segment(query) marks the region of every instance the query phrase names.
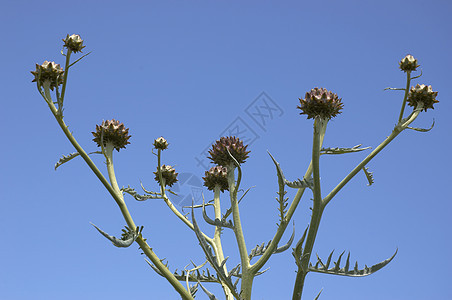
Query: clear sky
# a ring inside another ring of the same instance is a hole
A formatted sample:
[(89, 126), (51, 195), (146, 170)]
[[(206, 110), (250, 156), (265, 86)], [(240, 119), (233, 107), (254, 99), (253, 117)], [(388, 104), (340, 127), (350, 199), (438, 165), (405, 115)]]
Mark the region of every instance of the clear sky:
[[(313, 121), (299, 115), (298, 99), (313, 87), (324, 87), (338, 94), (344, 104), (343, 113), (329, 123), (324, 145), (328, 147), (376, 146), (391, 132), (397, 120), (403, 95), (401, 91), (382, 91), (387, 87), (404, 87), (406, 75), (398, 69), (398, 63), (408, 52), (418, 59), (424, 75), (415, 83), (430, 84), (439, 94), (435, 109), (421, 114), (413, 126), (428, 127), (435, 119), (435, 127), (428, 133), (406, 130), (368, 165), (376, 183), (369, 187), (363, 174), (359, 174), (329, 204), (322, 219), (314, 251), (325, 259), (333, 248), (336, 253), (351, 251), (351, 260), (369, 266), (387, 258), (398, 248), (398, 254), (388, 266), (371, 276), (359, 279), (311, 273), (306, 282), (304, 299), (312, 299), (324, 287), (320, 300), (337, 299), (452, 299), (451, 274), (452, 263), (450, 173), (451, 165), (451, 100), (452, 6), (450, 1), (87, 1), (45, 1), (1, 0), (0, 12), (2, 108), (0, 112), (2, 144), (0, 159), (1, 242), (0, 253), (0, 300), (99, 299), (180, 299), (171, 286), (148, 266), (135, 245), (126, 249), (115, 248), (91, 226), (90, 221), (117, 237), (125, 224), (115, 203), (81, 159), (76, 159), (54, 171), (54, 164), (63, 155), (73, 151), (37, 90), (30, 71), (47, 59), (64, 64), (60, 51), (65, 34), (80, 34), (91, 54), (71, 69), (65, 103), (65, 120), (85, 151), (97, 151), (91, 133), (102, 120), (116, 118), (130, 128), (131, 144), (114, 156), (119, 185), (139, 188), (140, 180), (147, 189), (157, 189), (153, 178), (157, 159), (151, 152), (153, 139), (164, 135), (171, 147), (164, 152), (163, 163), (174, 165), (182, 178), (192, 178), (194, 188), (208, 165), (203, 153), (217, 137), (238, 131), (250, 144), (251, 156), (243, 166), (243, 188), (255, 186), (243, 201), (241, 212), (248, 249), (272, 239), (278, 221), (276, 196), (277, 177), (267, 149), (278, 159), (288, 179), (296, 179), (304, 174), (310, 160)], [(200, 265), (204, 260), (194, 234), (175, 217), (162, 201), (138, 202), (127, 196), (127, 203), (136, 223), (144, 226), (143, 234), (159, 257), (168, 259), (171, 271), (180, 270), (192, 260)], [(296, 267), (290, 250), (272, 257), (269, 271), (255, 280), (253, 300), (291, 299)], [(367, 153), (321, 157), (322, 194), (326, 195)], [(295, 216), (296, 241), (309, 223), (311, 193), (306, 193)], [(225, 231), (224, 240), (229, 267), (240, 260), (232, 232)], [(220, 299), (224, 296), (215, 285), (206, 284)], [(188, 195), (189, 185), (180, 185), (180, 195)], [(96, 156), (94, 161), (105, 172), (102, 157)], [(206, 233), (213, 234), (213, 228), (202, 226)], [(208, 299), (199, 290), (197, 299)], [(291, 200), (296, 192), (292, 190), (288, 194)], [(229, 200), (223, 197), (223, 208)]]

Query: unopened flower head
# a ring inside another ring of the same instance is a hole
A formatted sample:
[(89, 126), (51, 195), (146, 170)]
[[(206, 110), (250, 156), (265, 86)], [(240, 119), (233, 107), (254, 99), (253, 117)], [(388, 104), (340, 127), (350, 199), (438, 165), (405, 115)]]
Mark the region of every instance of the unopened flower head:
[(53, 90), (57, 86), (63, 83), (63, 77), (64, 71), (59, 65), (54, 62), (44, 61), (44, 63), (40, 65), (36, 64), (36, 70), (30, 72), (36, 77), (31, 82), (35, 82), (39, 81), (41, 86), (43, 86), (45, 82), (50, 82), (50, 89)]
[(215, 166), (210, 169), (210, 170), (205, 172), (205, 177), (203, 177), (204, 182), (204, 186), (205, 186), (210, 190), (214, 190), (215, 186), (219, 186), (221, 192), (225, 191), (223, 190), (228, 190), (229, 187), (227, 177), (227, 168), (225, 167), (219, 166)]
[(227, 137), (222, 137), (218, 140), (212, 145), (212, 149), (208, 151), (210, 155), (209, 159), (214, 163), (221, 166), (227, 166), (233, 163), (233, 159), (230, 157), (229, 152), (235, 159), (239, 164), (244, 163), (248, 157), (250, 151), (246, 151), (248, 145), (243, 145), (243, 142), (238, 138), (234, 136)]
[(436, 98), (438, 92), (433, 91), (431, 85), (418, 84), (414, 87), (411, 87), (407, 100), (409, 106), (416, 107), (419, 102), (422, 102), (424, 111), (427, 111), (428, 108), (434, 109), (433, 105), (439, 102)]
[(83, 43), (84, 42), (81, 38), (80, 35), (74, 34), (73, 33), (70, 37), (68, 33), (67, 38), (63, 39), (64, 45), (68, 50), (70, 50), (75, 53), (79, 52), (83, 52), (81, 50), (84, 48)]
[(131, 137), (128, 133), (129, 129), (124, 126), (125, 125), (117, 120), (113, 119), (111, 120), (103, 121), (101, 125), (96, 125), (96, 131), (92, 133), (94, 137), (93, 141), (96, 142), (99, 147), (101, 147), (101, 142), (102, 140), (105, 147), (110, 142), (117, 151), (124, 147), (128, 144), (130, 144), (129, 139)]
[(317, 87), (306, 93), (305, 99), (299, 98), (300, 102), (300, 106), (296, 107), (303, 111), (299, 114), (306, 114), (308, 117), (308, 119), (313, 118), (320, 116), (321, 118), (330, 119), (341, 113), (340, 110), (342, 109), (343, 105), (340, 98), (334, 93), (324, 88), (317, 88)]
[(162, 137), (158, 137), (154, 142), (154, 144), (153, 144), (155, 148), (160, 150), (164, 150), (168, 148), (168, 144), (167, 140)]
[[(178, 181), (177, 177), (178, 173), (176, 173), (174, 168), (172, 166), (166, 165), (162, 165), (160, 170), (161, 170), (162, 179), (164, 180), (165, 184), (165, 186), (169, 186), (171, 187), (174, 183)], [(157, 171), (152, 173), (154, 173), (156, 175), (154, 179), (160, 184), (160, 180), (159, 175), (158, 168), (157, 166)]]
[(419, 67), (417, 59), (415, 59), (412, 55), (408, 54), (399, 62), (399, 67), (402, 71), (407, 72), (415, 71), (417, 68), (418, 67)]

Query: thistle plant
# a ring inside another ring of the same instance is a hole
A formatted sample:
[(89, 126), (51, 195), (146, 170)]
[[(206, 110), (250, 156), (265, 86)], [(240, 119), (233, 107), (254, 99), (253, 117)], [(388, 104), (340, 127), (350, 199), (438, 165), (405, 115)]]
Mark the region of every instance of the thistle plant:
[[(299, 113), (313, 120), (313, 135), (311, 160), (304, 175), (300, 179), (290, 180), (285, 177), (282, 168), (275, 158), (269, 153), (270, 158), (275, 165), (278, 188), (276, 196), (279, 222), (270, 242), (248, 249), (242, 226), (239, 205), (249, 191), (240, 189), (243, 174), (242, 167), (251, 153), (239, 137), (232, 136), (222, 137), (214, 143), (209, 151), (209, 158), (215, 166), (205, 171), (203, 179), (209, 193), (213, 193), (213, 199), (206, 202), (203, 194), (203, 203), (190, 205), (191, 218), (184, 215), (171, 201), (168, 195), (174, 193), (171, 188), (178, 180), (178, 174), (173, 166), (163, 163), (162, 151), (171, 149), (167, 140), (161, 136), (154, 140), (152, 153), (156, 156), (155, 180), (156, 190), (148, 190), (142, 185), (142, 195), (129, 185), (120, 188), (116, 178), (113, 160), (114, 150), (120, 151), (130, 144), (129, 129), (117, 119), (105, 120), (94, 127), (93, 140), (100, 150), (87, 153), (79, 144), (63, 120), (65, 95), (69, 70), (89, 52), (72, 62), (70, 57), (85, 48), (81, 36), (73, 34), (63, 39), (65, 62), (64, 68), (54, 62), (45, 61), (32, 72), (38, 90), (64, 134), (75, 149), (74, 153), (62, 157), (55, 165), (55, 169), (79, 155), (94, 173), (119, 207), (125, 222), (125, 228), (120, 238), (112, 236), (93, 224), (96, 230), (115, 246), (125, 248), (137, 243), (151, 269), (166, 279), (183, 299), (193, 299), (200, 288), (211, 299), (218, 299), (209, 290), (208, 284), (219, 284), (222, 288), (225, 299), (251, 300), (253, 281), (266, 271), (265, 266), (273, 255), (292, 249), (295, 265), (286, 272), (296, 272), (292, 299), (301, 299), (306, 277), (311, 272), (354, 277), (367, 276), (383, 268), (393, 260), (398, 250), (388, 258), (371, 266), (360, 267), (357, 261), (352, 267), (349, 252), (345, 259), (343, 251), (337, 258), (333, 258), (333, 252), (326, 258), (312, 258), (316, 238), (324, 210), (331, 201), (351, 179), (363, 172), (371, 185), (374, 179), (367, 167), (370, 161), (406, 129), (427, 132), (433, 127), (426, 129), (410, 127), (422, 111), (435, 108), (437, 94), (430, 85), (421, 84), (411, 87), (411, 81), (422, 75), (411, 77), (412, 72), (416, 72), (420, 64), (411, 54), (404, 57), (399, 64), (400, 68), (406, 75), (406, 86), (402, 88), (387, 88), (387, 90), (404, 90), (401, 111), (392, 132), (359, 163), (329, 192), (322, 191), (320, 176), (320, 159), (322, 155), (335, 155), (359, 152), (369, 149), (360, 145), (348, 148), (337, 147), (327, 148), (323, 146), (328, 122), (341, 114), (344, 104), (337, 94), (324, 88), (316, 87), (307, 92), (299, 101)], [(144, 226), (135, 224), (126, 202), (133, 198), (138, 201), (157, 199), (164, 202), (180, 221), (184, 223), (198, 241), (206, 261), (192, 263), (192, 268), (185, 267), (180, 273), (171, 270), (153, 250), (143, 235), (152, 233), (144, 231)], [(295, 225), (288, 243), (281, 244), (281, 238), (286, 231), (306, 190), (312, 193), (313, 203), (309, 223), (295, 244)], [(235, 237), (240, 264), (230, 266), (226, 254), (237, 253), (222, 244), (222, 234), (230, 234)], [(107, 178), (91, 159), (91, 154), (101, 154), (105, 158)], [(205, 222), (213, 227), (213, 237), (201, 230), (195, 211), (200, 211)], [(295, 190), (292, 199), (287, 196), (288, 190)], [(405, 113), (406, 105), (412, 107), (412, 112)]]

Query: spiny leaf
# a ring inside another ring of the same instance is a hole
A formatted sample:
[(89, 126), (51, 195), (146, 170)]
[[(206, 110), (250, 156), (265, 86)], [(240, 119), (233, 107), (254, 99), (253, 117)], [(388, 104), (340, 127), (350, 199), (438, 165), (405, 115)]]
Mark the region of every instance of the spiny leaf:
[[(205, 282), (220, 283), (219, 279), (213, 275), (211, 275), (208, 269), (202, 271), (202, 273), (197, 270), (196, 269), (196, 274), (190, 273), (188, 279), (191, 282)], [(177, 279), (181, 281), (185, 281), (186, 279), (186, 272), (182, 269), (181, 274), (177, 273), (177, 268), (173, 273), (173, 274)], [(156, 273), (163, 277), (163, 274), (150, 262), (146, 259), (145, 258), (146, 261)], [(169, 263), (165, 263), (168, 268), (167, 264)]]
[(234, 228), (233, 224), (231, 220), (227, 221), (225, 219), (221, 219), (221, 220), (217, 218), (214, 220), (213, 220), (207, 215), (205, 207), (205, 201), (203, 196), (203, 198), (202, 210), (204, 220), (209, 224), (212, 225), (222, 227), (226, 227), (232, 229)]
[[(227, 285), (235, 297), (239, 299), (239, 296), (229, 276), (225, 274), (224, 269), (220, 267), (217, 262), (216, 256), (212, 252), (211, 248), (198, 226), (196, 221), (193, 207), (191, 210), (192, 214), (193, 230), (195, 233), (201, 247), (205, 254), (206, 258), (210, 264), (215, 270), (217, 272), (217, 276)], [(193, 202), (192, 205), (193, 206)]]
[(304, 179), (298, 179), (294, 181), (288, 181), (285, 177), (283, 173), (279, 163), (275, 160), (273, 156), (267, 151), (276, 167), (279, 185), (281, 185), (281, 182), (288, 186), (292, 188), (307, 188), (305, 187), (312, 188), (313, 186), (313, 182), (312, 178), (307, 180), (303, 178)]
[[(63, 155), (55, 165), (54, 169), (56, 170), (58, 167), (67, 162), (80, 155), (78, 152), (74, 152), (67, 155), (68, 156)], [(100, 151), (96, 151), (88, 153), (88, 155), (95, 154), (102, 154), (102, 152)]]
[(200, 282), (198, 282), (202, 289), (206, 294), (209, 298), (209, 300), (217, 300), (217, 299), (214, 294), (213, 294), (206, 289)]
[(121, 192), (123, 192), (129, 194), (135, 198), (135, 200), (140, 201), (144, 201), (150, 199), (162, 199), (161, 194), (152, 192), (152, 194), (148, 195), (141, 195), (137, 193), (134, 189), (129, 186), (126, 188), (121, 188)]
[(318, 300), (321, 293), (322, 293), (323, 289), (323, 287), (315, 298), (314, 300)]
[(334, 148), (322, 148), (320, 152), (321, 155), (326, 154), (333, 154), (333, 155), (349, 153), (358, 152), (369, 149), (372, 147), (358, 148), (363, 144), (359, 144), (351, 148), (342, 148), (338, 147)]
[(368, 181), (368, 186), (372, 185), (374, 182), (373, 176), (373, 172), (369, 172), (367, 167), (363, 167), (362, 169), (365, 174)]
[(300, 266), (301, 264), (301, 258), (303, 250), (303, 244), (306, 237), (306, 235), (308, 231), (309, 225), (308, 225), (303, 234), (301, 238), (293, 249), (292, 255), (293, 255), (296, 261), (297, 266)]
[[(263, 243), (261, 245), (257, 245), (256, 247), (252, 249), (250, 255), (249, 253), (249, 257), (250, 261), (253, 257), (259, 256), (264, 254), (267, 250), (271, 243), (271, 239), (267, 244)], [(293, 242), (295, 234), (295, 226), (293, 226), (293, 231), (291, 236), (288, 242), (284, 245), (280, 247), (278, 247), (272, 252), (275, 253), (281, 253), (288, 249), (291, 245)]]
[(190, 287), (190, 291), (189, 291), (192, 297), (195, 298), (195, 295), (198, 290), (198, 287), (199, 283), (197, 283), (191, 286)]
[[(349, 270), (350, 262), (350, 253), (348, 254), (346, 262), (344, 267), (340, 268), (341, 259), (345, 251), (341, 253), (337, 260), (334, 264), (336, 265), (330, 269), (328, 269), (334, 249), (329, 256), (326, 264), (322, 263), (320, 258), (318, 256), (318, 261), (315, 266), (309, 264), (308, 270), (315, 272), (335, 275), (355, 277), (360, 277), (369, 275), (381, 269), (385, 266), (390, 263), (395, 256), (397, 254), (398, 250), (389, 258), (385, 260), (370, 267), (366, 266), (362, 269), (358, 269), (358, 262), (355, 263), (353, 270)], [(321, 265), (319, 268), (319, 264)]]
[(136, 239), (141, 232), (142, 230), (142, 226), (141, 229), (138, 227), (134, 230), (129, 229), (131, 228), (126, 227), (127, 231), (123, 230), (123, 233), (121, 239), (109, 235), (105, 232), (92, 223), (89, 223), (92, 225), (105, 237), (112, 242), (114, 246), (119, 247), (129, 247)]

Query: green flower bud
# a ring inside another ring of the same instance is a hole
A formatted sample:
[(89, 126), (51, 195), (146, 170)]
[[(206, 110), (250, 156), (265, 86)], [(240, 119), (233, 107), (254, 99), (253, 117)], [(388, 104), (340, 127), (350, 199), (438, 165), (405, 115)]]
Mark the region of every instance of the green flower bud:
[(423, 109), (425, 112), (429, 108), (434, 109), (433, 105), (439, 102), (436, 98), (438, 92), (434, 92), (432, 89), (431, 85), (427, 86), (423, 84), (418, 84), (414, 87), (411, 87), (407, 100), (409, 106), (416, 107), (419, 102), (423, 102)]
[(415, 71), (419, 66), (417, 63), (418, 61), (412, 55), (408, 54), (399, 62), (399, 67), (402, 71), (407, 72)]
[(219, 186), (220, 187), (220, 191), (223, 192), (224, 190), (228, 190), (229, 187), (227, 177), (227, 168), (225, 167), (219, 166), (215, 166), (210, 169), (210, 170), (205, 172), (205, 177), (203, 177), (204, 182), (204, 186), (205, 186), (210, 190), (214, 190), (215, 186)]
[[(178, 173), (176, 173), (174, 168), (172, 166), (166, 165), (162, 165), (161, 168), (162, 179), (164, 180), (165, 184), (165, 186), (169, 186), (171, 187), (174, 183), (178, 181), (177, 177)], [(154, 179), (160, 184), (160, 180), (158, 171), (158, 167), (157, 166), (157, 171), (152, 173), (154, 173), (156, 175)]]
[(80, 36), (81, 35), (74, 34), (70, 36), (67, 33), (67, 36), (64, 40), (63, 38), (64, 46), (65, 47), (75, 53), (80, 52), (86, 46), (83, 46), (83, 41)]
[(58, 86), (63, 83), (63, 77), (64, 71), (59, 65), (54, 62), (45, 61), (42, 65), (36, 64), (36, 70), (30, 72), (36, 77), (31, 82), (35, 82), (39, 81), (42, 87), (45, 82), (50, 82), (50, 88), (53, 92), (54, 87)]
[(168, 148), (168, 142), (162, 137), (157, 138), (154, 142), (154, 144), (153, 144), (156, 149), (164, 150)]

